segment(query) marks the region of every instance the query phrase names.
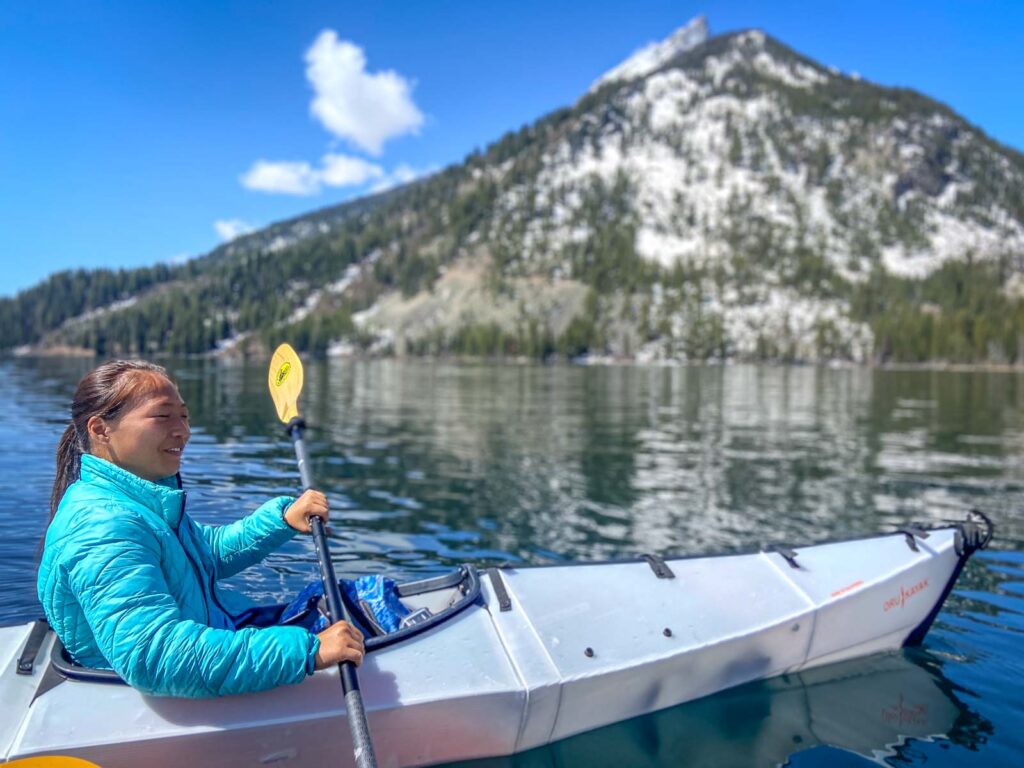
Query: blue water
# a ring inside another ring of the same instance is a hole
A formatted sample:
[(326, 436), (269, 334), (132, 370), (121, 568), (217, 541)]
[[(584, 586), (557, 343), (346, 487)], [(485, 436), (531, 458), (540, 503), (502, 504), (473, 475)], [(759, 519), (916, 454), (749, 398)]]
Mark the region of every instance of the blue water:
[[(505, 760), (481, 762), (489, 766), (706, 765), (902, 765), (983, 766), (1024, 764), (1024, 709), (1019, 696), (1024, 666), (1024, 376), (1017, 373), (751, 367), (598, 368), (333, 361), (307, 365), (303, 397), (314, 475), (333, 503), (332, 551), (339, 574), (384, 573), (399, 579), (439, 573), (460, 562), (595, 560), (653, 552), (685, 554), (742, 550), (773, 543), (797, 544), (891, 530), (912, 521), (935, 523), (977, 507), (993, 517), (998, 527), (993, 547), (972, 559), (921, 649), (748, 686)], [(207, 523), (233, 520), (274, 494), (295, 492), (294, 456), (269, 402), (263, 365), (174, 360), (170, 365), (192, 410), (195, 431), (182, 465), (193, 515)], [(9, 397), (0, 417), (0, 570), (0, 624), (35, 618), (34, 570), (52, 479), (53, 453), (75, 383), (91, 363), (78, 360), (13, 360), (0, 365)], [(231, 585), (267, 601), (285, 599), (317, 574), (310, 541), (298, 538)]]

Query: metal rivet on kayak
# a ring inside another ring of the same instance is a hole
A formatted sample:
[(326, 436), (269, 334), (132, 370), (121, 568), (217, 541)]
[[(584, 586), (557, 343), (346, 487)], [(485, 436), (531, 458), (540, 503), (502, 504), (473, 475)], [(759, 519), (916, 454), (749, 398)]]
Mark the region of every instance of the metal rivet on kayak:
[(800, 627), (799, 623), (795, 623), (791, 628), (791, 631), (795, 632), (799, 631)]
[(594, 656), (594, 652), (592, 648), (591, 647), (587, 647), (584, 652), (586, 657), (592, 657)]
[(665, 628), (663, 631), (663, 635), (666, 637), (671, 637), (672, 635), (672, 630), (669, 628)]

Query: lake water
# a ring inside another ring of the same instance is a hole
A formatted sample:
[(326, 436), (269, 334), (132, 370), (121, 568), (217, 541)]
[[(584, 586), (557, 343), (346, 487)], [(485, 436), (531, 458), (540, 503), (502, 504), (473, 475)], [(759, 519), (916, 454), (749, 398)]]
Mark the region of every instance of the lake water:
[[(511, 759), (480, 762), (478, 766), (769, 765), (889, 765), (1006, 766), (1024, 763), (1024, 379), (1018, 373), (752, 367), (590, 368), (377, 361), (307, 363), (303, 399), (314, 474), (334, 509), (332, 552), (340, 575), (381, 572), (399, 579), (436, 574), (458, 563), (547, 562), (625, 557), (647, 552), (686, 554), (746, 550), (773, 543), (798, 544), (889, 531), (913, 521), (937, 523), (977, 506), (998, 523), (993, 547), (974, 556), (921, 649), (759, 683), (576, 738)], [(205, 522), (232, 521), (270, 496), (294, 492), (297, 483), (293, 451), (272, 410), (263, 366), (183, 360), (169, 364), (192, 411), (194, 434), (183, 463), (191, 514)], [(53, 453), (76, 381), (92, 363), (73, 360), (13, 360), (0, 365), (9, 403), (0, 416), (0, 624), (36, 618), (34, 571), (53, 473)], [(232, 586), (267, 601), (284, 599), (317, 574), (311, 542), (301, 538), (233, 581)]]

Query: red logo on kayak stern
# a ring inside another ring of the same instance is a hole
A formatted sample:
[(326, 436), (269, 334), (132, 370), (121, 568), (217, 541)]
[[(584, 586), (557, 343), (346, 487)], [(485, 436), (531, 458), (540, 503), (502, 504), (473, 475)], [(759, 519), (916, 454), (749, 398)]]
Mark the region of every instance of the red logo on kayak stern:
[(883, 605), (883, 610), (887, 612), (895, 608), (903, 608), (907, 601), (921, 592), (928, 587), (929, 583), (927, 577), (908, 588), (901, 585), (899, 594), (892, 597), (885, 601)]

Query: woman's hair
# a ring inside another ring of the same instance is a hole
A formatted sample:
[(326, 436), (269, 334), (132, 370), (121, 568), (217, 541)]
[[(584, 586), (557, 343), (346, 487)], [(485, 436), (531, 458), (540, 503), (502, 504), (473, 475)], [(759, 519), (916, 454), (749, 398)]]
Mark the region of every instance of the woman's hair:
[(95, 416), (113, 420), (135, 399), (145, 394), (171, 378), (163, 367), (141, 360), (115, 360), (100, 365), (81, 379), (76, 388), (71, 406), (71, 422), (62, 435), (56, 451), (56, 472), (50, 503), (50, 517), (51, 521), (68, 487), (80, 477), (81, 455), (90, 450), (87, 426), (89, 419)]

